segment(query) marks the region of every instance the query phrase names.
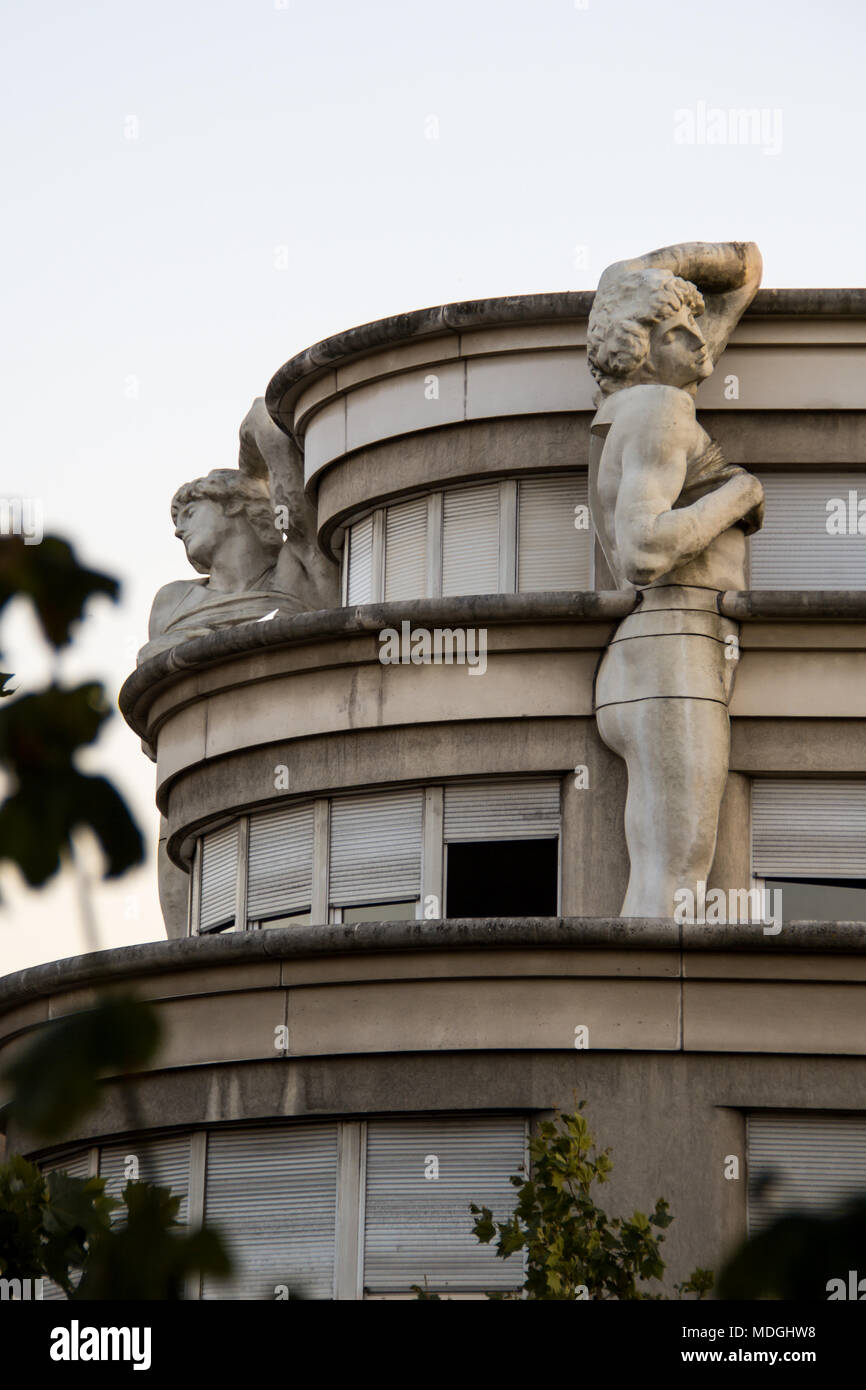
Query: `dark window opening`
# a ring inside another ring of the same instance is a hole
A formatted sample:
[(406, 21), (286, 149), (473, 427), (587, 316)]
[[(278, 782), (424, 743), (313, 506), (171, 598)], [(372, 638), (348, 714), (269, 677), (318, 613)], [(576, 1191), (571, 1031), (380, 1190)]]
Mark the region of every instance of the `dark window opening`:
[(447, 846), (447, 899), (446, 916), (451, 917), (557, 916), (558, 840), (533, 839), (452, 843)]
[(866, 921), (866, 881), (854, 879), (835, 879), (804, 878), (782, 880), (764, 879), (765, 888), (781, 893), (781, 917), (782, 921), (813, 920), (837, 922), (842, 921)]

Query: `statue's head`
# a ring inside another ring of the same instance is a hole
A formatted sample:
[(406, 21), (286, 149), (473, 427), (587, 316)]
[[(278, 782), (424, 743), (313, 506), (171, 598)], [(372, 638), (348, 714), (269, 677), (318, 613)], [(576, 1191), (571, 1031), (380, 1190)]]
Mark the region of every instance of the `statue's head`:
[(214, 469), (206, 476), (180, 486), (172, 499), (171, 513), (176, 535), (183, 541), (190, 564), (201, 574), (210, 574), (216, 553), (225, 541), (243, 531), (262, 552), (262, 564), (275, 563), (283, 543), (281, 534), (276, 528), (267, 482), (234, 469)]
[(713, 367), (697, 318), (704, 312), (704, 299), (695, 285), (665, 270), (643, 269), (624, 273), (597, 291), (589, 318), (587, 344), (588, 363), (603, 397), (628, 386), (650, 382), (694, 390), (698, 382), (711, 374)]

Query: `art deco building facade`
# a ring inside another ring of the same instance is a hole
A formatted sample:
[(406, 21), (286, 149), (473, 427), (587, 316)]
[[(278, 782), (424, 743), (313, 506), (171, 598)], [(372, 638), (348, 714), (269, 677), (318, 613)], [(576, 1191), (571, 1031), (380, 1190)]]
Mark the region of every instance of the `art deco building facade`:
[(470, 1201), (506, 1212), (531, 1125), (579, 1097), (616, 1166), (602, 1201), (617, 1213), (667, 1198), (676, 1217), (665, 1246), (672, 1283), (698, 1264), (718, 1269), (731, 1245), (792, 1203), (819, 1210), (866, 1184), (866, 294), (860, 291), (761, 291), (697, 401), (701, 421), (729, 458), (759, 474), (766, 490), (766, 525), (750, 541), (750, 589), (721, 598), (722, 613), (741, 624), (728, 782), (710, 884), (732, 901), (758, 886), (782, 893), (782, 923), (619, 919), (629, 865), (623, 830), (625, 766), (600, 740), (593, 715), (593, 676), (616, 624), (635, 604), (634, 592), (614, 589), (589, 519), (587, 477), (591, 384), (584, 354), (590, 295), (566, 293), (447, 305), (361, 326), (299, 354), (277, 372), (266, 395), (271, 417), (300, 444), (321, 547), (341, 567), (340, 607), (227, 628), (145, 660), (123, 689), (122, 711), (157, 761), (157, 801), (165, 822), (163, 900), (170, 940), (26, 970), (0, 984), (0, 1060), (48, 1020), (84, 1006), (99, 986), (122, 982), (157, 1004), (167, 1035), (157, 1066), (136, 1080), (137, 1127), (112, 1079), (73, 1146), (40, 1157), (119, 1180), (126, 1154), (143, 1154), (149, 1175), (183, 1192), (185, 1218), (220, 1224), (238, 1251), (238, 1271), (229, 1290), (207, 1283), (190, 1295), (270, 1298), (284, 1285), (312, 1298), (410, 1297), (413, 1283), (461, 1297), (521, 1283), (518, 1261), (501, 1262), (471, 1236)]

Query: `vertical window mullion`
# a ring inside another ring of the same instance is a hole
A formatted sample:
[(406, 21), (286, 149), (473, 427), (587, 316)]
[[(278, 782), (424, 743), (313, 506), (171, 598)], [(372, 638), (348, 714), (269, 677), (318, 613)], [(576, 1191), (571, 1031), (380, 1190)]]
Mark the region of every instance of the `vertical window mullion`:
[(443, 868), (444, 851), (443, 844), (443, 818), (444, 790), (442, 786), (425, 787), (424, 801), (421, 900), (421, 916), (423, 917), (427, 897), (434, 896), (438, 903), (437, 917), (444, 917)]
[(499, 496), (500, 517), (499, 522), (499, 592), (504, 593), (516, 593), (517, 578), (517, 482), (513, 480), (505, 480), (500, 483)]
[(202, 856), (202, 845), (201, 836), (195, 840), (195, 845), (191, 875), (188, 913), (187, 934), (192, 937), (199, 931), (200, 923), (201, 894)]
[(440, 597), (442, 592), (442, 532), (443, 498), (441, 492), (433, 492), (428, 497), (428, 504), (426, 550), (427, 567), (426, 590), (426, 597)]
[(371, 602), (376, 603), (382, 602), (384, 597), (384, 582), (385, 516), (385, 509), (379, 508), (373, 514), (372, 550), (371, 569)]
[[(201, 1130), (192, 1132), (190, 1139), (190, 1161), (188, 1187), (188, 1230), (193, 1233), (204, 1224), (207, 1131)], [(185, 1296), (188, 1300), (197, 1301), (201, 1299), (201, 1271), (190, 1273), (185, 1282)]]
[(249, 816), (240, 817), (238, 825), (237, 891), (236, 900), (235, 930), (245, 931), (247, 927), (248, 863), (249, 829)]
[(334, 1279), (334, 1299), (339, 1300), (356, 1300), (358, 1291), (359, 1243), (362, 1237), (362, 1227), (359, 1219), (361, 1156), (364, 1140), (364, 1126), (361, 1122), (346, 1121), (339, 1124), (338, 1141), (337, 1204)]
[(329, 920), (329, 849), (330, 831), (329, 818), (330, 804), (327, 798), (319, 798), (314, 803), (313, 873), (311, 911), (311, 923), (316, 924), (326, 924)]

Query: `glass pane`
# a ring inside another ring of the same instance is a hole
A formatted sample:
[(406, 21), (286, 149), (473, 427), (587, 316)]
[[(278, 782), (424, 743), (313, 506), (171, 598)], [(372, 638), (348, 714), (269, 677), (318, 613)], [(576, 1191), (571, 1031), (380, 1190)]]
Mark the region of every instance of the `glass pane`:
[(199, 934), (206, 935), (212, 935), (244, 930), (244, 928), (237, 925), (233, 922), (220, 926), (202, 930)]
[[(855, 880), (816, 880), (807, 881), (768, 879), (764, 883), (769, 892), (778, 892), (781, 897), (781, 916), (783, 921), (808, 920), (837, 922), (842, 921), (866, 921), (866, 883)], [(777, 903), (778, 899), (770, 898), (771, 905)]]
[(261, 921), (259, 925), (261, 929), (265, 929), (287, 927), (298, 925), (310, 924), (311, 920), (311, 911), (301, 912)]
[(343, 921), (402, 921), (415, 920), (417, 901), (411, 901), (343, 907)]

